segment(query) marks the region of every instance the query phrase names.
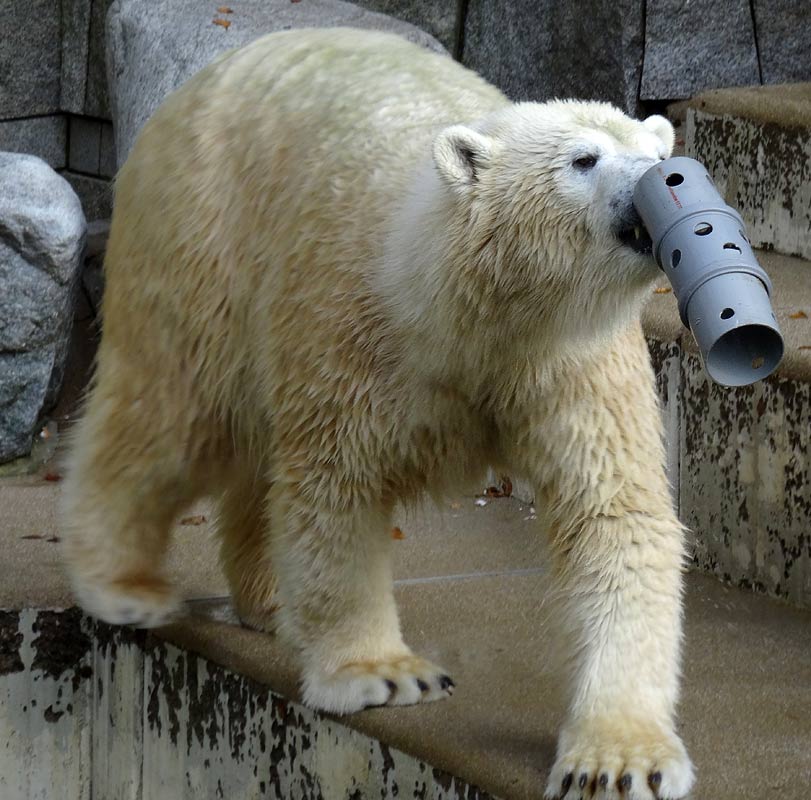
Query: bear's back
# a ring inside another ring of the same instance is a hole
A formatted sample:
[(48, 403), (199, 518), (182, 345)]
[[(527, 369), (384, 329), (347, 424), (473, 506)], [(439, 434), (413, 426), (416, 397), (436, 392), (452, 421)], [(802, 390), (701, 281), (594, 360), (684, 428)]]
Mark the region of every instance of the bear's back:
[(376, 371), (377, 310), (365, 277), (382, 256), (383, 240), (419, 164), (430, 163), (432, 136), (443, 126), (477, 118), (508, 102), (500, 92), (448, 57), (431, 53), (394, 35), (342, 29), (277, 32), (219, 58), (167, 98), (142, 131), (116, 181), (115, 205), (106, 262), (104, 352), (112, 349), (156, 363), (184, 374), (190, 364), (196, 388), (212, 393), (209, 403), (228, 408), (268, 394), (257, 382), (291, 382), (291, 364), (314, 367), (313, 352), (347, 372), (359, 357), (370, 361), (364, 369)]
[(475, 119), (508, 102), (498, 90), (448, 57), (433, 53), (392, 34), (338, 28), (293, 30), (270, 34), (241, 49), (224, 54), (169, 96), (144, 127), (116, 181), (116, 206), (112, 227), (124, 215), (141, 248), (152, 246), (161, 253), (181, 247), (176, 263), (188, 262), (190, 251), (206, 250), (205, 261), (239, 258), (272, 266), (287, 263), (291, 257), (312, 259), (313, 246), (327, 246), (331, 258), (349, 250), (356, 265), (379, 251), (389, 216), (413, 181), (417, 165), (430, 159), (430, 139), (443, 126)]
[(430, 158), (430, 138), (444, 126), (479, 118), (507, 102), (499, 91), (449, 57), (433, 53), (393, 34), (339, 28), (292, 30), (270, 34), (241, 49), (224, 54), (169, 97), (144, 128), (118, 180), (120, 193), (143, 161), (150, 162), (148, 186), (137, 186), (138, 193), (164, 194), (155, 204), (199, 202), (202, 215), (217, 215), (225, 209), (253, 216), (267, 226), (269, 216), (279, 220), (280, 205), (294, 219), (318, 214), (319, 234), (356, 242), (367, 237), (408, 188), (418, 162)]

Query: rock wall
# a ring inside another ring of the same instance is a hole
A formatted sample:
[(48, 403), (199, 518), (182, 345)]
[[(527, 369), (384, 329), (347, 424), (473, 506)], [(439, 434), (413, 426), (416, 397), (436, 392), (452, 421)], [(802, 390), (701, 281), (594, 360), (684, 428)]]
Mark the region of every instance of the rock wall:
[[(806, 0), (699, 0), (686, 4), (676, 0), (588, 0), (509, 0), (357, 0), (358, 11), (380, 12), (424, 30), (464, 63), (479, 71), (517, 99), (545, 99), (556, 96), (576, 96), (608, 100), (636, 113), (643, 102), (681, 99), (712, 87), (811, 80), (811, 4)], [(106, 185), (113, 172), (111, 110), (106, 73), (105, 19), (112, 0), (6, 0), (0, 12), (3, 28), (15, 34), (0, 38), (0, 150), (38, 155), (72, 182), (90, 220), (109, 217), (112, 199)], [(329, 5), (320, 0), (285, 1), (288, 13), (306, 16), (311, 24), (329, 23)], [(182, 0), (163, 0), (150, 4), (154, 20), (172, 33), (171, 22)], [(195, 4), (210, 23), (217, 15), (218, 2)], [(252, 5), (244, 0), (233, 0), (235, 14)]]

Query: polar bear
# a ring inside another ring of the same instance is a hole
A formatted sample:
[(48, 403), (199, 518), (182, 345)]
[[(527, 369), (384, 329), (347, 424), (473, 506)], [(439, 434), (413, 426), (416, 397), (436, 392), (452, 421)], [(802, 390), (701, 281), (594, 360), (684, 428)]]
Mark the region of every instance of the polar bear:
[(275, 627), (300, 655), (303, 701), (318, 709), (345, 714), (368, 706), (422, 703), (449, 696), (455, 684), (442, 668), (413, 654), (402, 638), (392, 590), (390, 519), (394, 505), (449, 491), (481, 477), (488, 465), (533, 481), (550, 550), (555, 584), (573, 646), (571, 698), (546, 796), (682, 797), (692, 785), (692, 766), (674, 727), (680, 655), (683, 534), (669, 496), (653, 375), (638, 318), (656, 270), (632, 202), (632, 188), (644, 171), (671, 152), (674, 130), (661, 116), (636, 122), (607, 104), (590, 102), (510, 103), (499, 91), (455, 62), (388, 34), (333, 29), (280, 32), (219, 58), (168, 98), (144, 128), (118, 178), (107, 258), (103, 332), (95, 379), (76, 436), (65, 486), (66, 557), (79, 600), (87, 610), (110, 622), (159, 626), (179, 605), (161, 567), (171, 524), (183, 507), (203, 493), (220, 496), (221, 559), (241, 619), (259, 629)]

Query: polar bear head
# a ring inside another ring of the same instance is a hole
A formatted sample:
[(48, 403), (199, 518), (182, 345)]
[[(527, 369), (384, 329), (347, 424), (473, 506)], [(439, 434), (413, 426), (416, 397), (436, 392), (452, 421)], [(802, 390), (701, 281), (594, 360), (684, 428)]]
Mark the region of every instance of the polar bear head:
[(591, 304), (608, 312), (621, 306), (623, 296), (638, 294), (657, 274), (650, 250), (650, 242), (632, 202), (634, 187), (643, 173), (658, 161), (670, 156), (674, 140), (673, 126), (664, 118), (656, 115), (640, 123), (608, 104), (595, 102), (555, 101), (546, 104), (526, 103), (512, 104), (473, 124), (448, 126), (434, 137), (432, 152), (435, 173), (453, 213), (444, 218), (456, 256), (470, 265), (472, 272), (501, 296), (533, 298), (549, 311), (550, 296), (562, 304)]

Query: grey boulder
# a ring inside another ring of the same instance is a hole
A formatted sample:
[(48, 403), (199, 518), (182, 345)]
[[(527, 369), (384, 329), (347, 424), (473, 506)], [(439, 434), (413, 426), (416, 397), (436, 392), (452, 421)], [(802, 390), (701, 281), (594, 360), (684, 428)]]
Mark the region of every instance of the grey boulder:
[(202, 4), (197, 0), (174, 0), (156, 6), (153, 0), (115, 0), (107, 15), (107, 63), (110, 100), (115, 133), (117, 165), (123, 164), (142, 126), (168, 94), (224, 51), (242, 46), (264, 34), (294, 28), (342, 26), (393, 32), (435, 51), (446, 52), (438, 41), (415, 26), (340, 0), (310, 0), (298, 3), (287, 0), (243, 0), (234, 3), (231, 13), (220, 13), (216, 4)]
[(0, 152), (0, 341), (0, 463), (29, 454), (38, 421), (56, 400), (64, 373), (85, 236), (86, 225), (80, 202), (68, 183), (40, 159), (34, 156)]

